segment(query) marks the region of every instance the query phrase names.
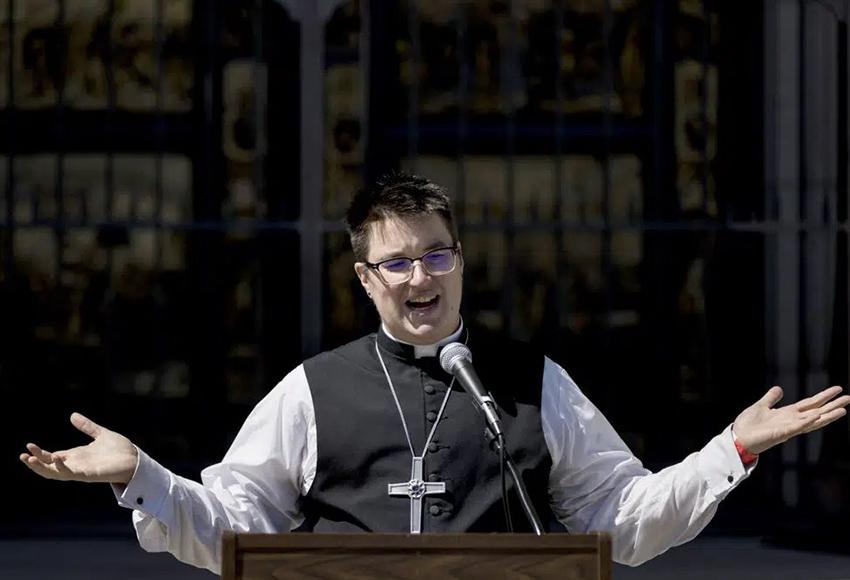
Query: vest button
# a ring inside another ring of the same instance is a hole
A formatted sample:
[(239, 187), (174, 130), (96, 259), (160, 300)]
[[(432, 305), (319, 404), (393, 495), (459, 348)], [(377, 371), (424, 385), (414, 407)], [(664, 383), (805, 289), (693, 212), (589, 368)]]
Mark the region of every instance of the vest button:
[(425, 393), (431, 395), (429, 394), (433, 394), (437, 391), (436, 390), (434, 386), (429, 384), (426, 384), (424, 388)]
[(429, 422), (435, 422), (435, 421), (437, 417), (437, 413), (433, 411), (430, 411), (426, 413), (426, 417)]
[(440, 477), (439, 474), (435, 473), (431, 473), (430, 475), (429, 473), (428, 480), (431, 482), (435, 482), (439, 481)]
[(429, 508), (429, 512), (432, 516), (436, 516), (441, 515), (442, 511), (440, 507), (436, 505), (431, 505)]
[(430, 444), (429, 442), (428, 448), (429, 452), (436, 452), (439, 448), (437, 444), (438, 443), (432, 442)]

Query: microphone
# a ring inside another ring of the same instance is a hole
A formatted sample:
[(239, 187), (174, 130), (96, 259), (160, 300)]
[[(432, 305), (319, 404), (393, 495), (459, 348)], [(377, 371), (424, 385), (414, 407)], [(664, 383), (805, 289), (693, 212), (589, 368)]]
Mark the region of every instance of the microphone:
[(496, 406), (491, 396), (484, 388), (472, 365), (471, 351), (463, 343), (455, 342), (443, 346), (439, 356), (440, 364), (443, 370), (453, 375), (482, 411), (493, 435), (499, 437), (503, 435), (500, 420), (496, 410)]

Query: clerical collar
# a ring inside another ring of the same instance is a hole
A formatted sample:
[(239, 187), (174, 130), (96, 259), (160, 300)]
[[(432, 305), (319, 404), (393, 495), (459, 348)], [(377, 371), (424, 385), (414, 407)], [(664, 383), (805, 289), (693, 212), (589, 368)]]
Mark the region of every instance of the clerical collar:
[[(379, 342), (383, 348), (398, 355), (408, 358), (415, 358), (434, 357), (438, 354), (440, 347), (451, 342), (455, 342), (460, 340), (464, 330), (463, 320), (461, 319), (458, 329), (455, 332), (434, 344), (426, 345), (416, 345), (399, 340), (392, 335), (383, 323), (381, 325), (381, 331), (379, 334)], [(389, 340), (381, 340), (385, 338)]]

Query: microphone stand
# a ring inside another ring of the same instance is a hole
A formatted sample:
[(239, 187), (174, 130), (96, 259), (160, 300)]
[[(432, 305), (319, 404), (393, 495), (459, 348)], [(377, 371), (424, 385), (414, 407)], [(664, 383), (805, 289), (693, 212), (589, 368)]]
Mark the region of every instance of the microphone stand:
[(535, 534), (539, 536), (545, 533), (539, 517), (531, 501), (530, 497), (523, 481), (507, 449), (505, 442), (504, 436), (500, 437), (494, 436), (492, 431), (489, 426), (485, 429), (485, 434), (490, 441), (491, 449), (499, 453), (504, 458), (504, 462), (513, 480), (524, 512)]

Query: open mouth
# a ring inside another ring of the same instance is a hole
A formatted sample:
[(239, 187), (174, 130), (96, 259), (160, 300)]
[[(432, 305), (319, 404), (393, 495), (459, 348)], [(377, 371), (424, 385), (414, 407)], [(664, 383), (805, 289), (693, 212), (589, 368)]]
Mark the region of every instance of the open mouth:
[(405, 303), (412, 311), (421, 311), (429, 309), (437, 305), (440, 299), (439, 295), (434, 295), (432, 296), (427, 296), (419, 297), (406, 301)]

